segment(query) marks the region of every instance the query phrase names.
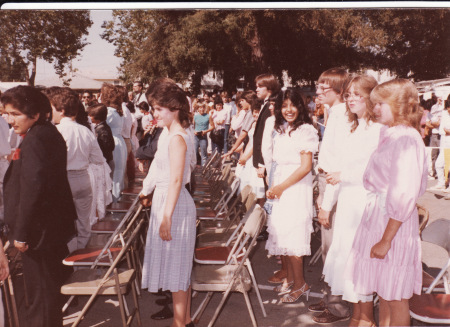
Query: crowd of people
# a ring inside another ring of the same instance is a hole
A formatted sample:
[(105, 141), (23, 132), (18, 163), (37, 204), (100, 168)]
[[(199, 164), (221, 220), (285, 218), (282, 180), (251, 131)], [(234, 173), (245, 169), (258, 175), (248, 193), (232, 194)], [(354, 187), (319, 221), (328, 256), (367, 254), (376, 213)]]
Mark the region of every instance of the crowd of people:
[[(142, 287), (150, 292), (171, 291), (174, 305), (173, 326), (193, 326), (190, 314), (190, 279), (196, 235), (196, 209), (191, 195), (194, 169), (205, 165), (209, 154), (216, 151), (226, 160), (234, 159), (241, 189), (250, 184), (259, 204), (268, 214), (266, 249), (269, 255), (281, 257), (281, 268), (268, 279), (284, 303), (296, 303), (304, 294), (308, 299), (310, 288), (304, 278), (303, 257), (311, 254), (311, 234), (313, 230), (313, 178), (318, 177), (319, 193), (317, 201), (322, 244), (323, 274), (327, 286), (322, 301), (309, 306), (309, 310), (317, 313), (313, 319), (320, 324), (350, 319), (349, 326), (374, 326), (373, 293), (380, 297), (379, 324), (385, 326), (409, 325), (408, 298), (421, 292), (422, 280), (421, 254), (416, 201), (425, 192), (428, 178), (438, 177), (437, 189), (445, 190), (445, 147), (450, 148), (450, 102), (437, 97), (434, 105), (421, 100), (413, 83), (402, 78), (380, 84), (371, 76), (350, 73), (340, 68), (332, 68), (322, 73), (317, 82), (315, 96), (305, 96), (298, 87), (282, 88), (276, 76), (264, 73), (255, 78), (255, 91), (207, 93), (193, 96), (168, 78), (156, 79), (144, 90), (142, 82), (136, 81), (131, 92), (124, 87), (105, 83), (97, 98), (90, 92), (78, 93), (68, 87), (53, 87), (42, 90), (27, 86), (17, 86), (1, 95), (4, 114), (0, 121), (1, 143), (2, 217), (9, 230), (7, 238), (22, 254), (24, 277), (29, 304), (26, 310), (28, 326), (61, 326), (62, 322), (60, 287), (70, 271), (61, 261), (68, 253), (85, 247), (90, 237), (92, 224), (104, 217), (107, 204), (120, 201), (121, 193), (135, 178), (135, 170), (148, 171), (139, 197), (144, 205), (152, 204), (143, 265)], [(8, 276), (8, 264), (4, 253), (0, 250), (0, 280)]]

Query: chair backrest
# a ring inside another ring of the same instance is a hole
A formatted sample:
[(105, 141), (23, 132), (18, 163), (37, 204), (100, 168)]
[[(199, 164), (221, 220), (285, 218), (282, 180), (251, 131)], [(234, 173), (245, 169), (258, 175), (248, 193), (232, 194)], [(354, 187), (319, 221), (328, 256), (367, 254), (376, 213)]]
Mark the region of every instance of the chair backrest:
[(249, 254), (256, 243), (257, 237), (259, 234), (265, 221), (266, 216), (266, 212), (259, 205), (255, 205), (249, 215), (233, 247), (230, 252), (227, 261), (228, 264), (232, 260), (236, 263), (238, 263), (238, 257), (241, 260), (246, 260)]
[(419, 230), (421, 234), (427, 225), (429, 220), (429, 211), (424, 207), (418, 204), (416, 206), (418, 210), (419, 222)]
[(430, 224), (423, 230), (422, 235), (422, 240), (428, 242), (433, 243), (442, 247), (450, 254), (450, 220), (446, 219), (438, 219)]
[(116, 229), (110, 237), (99, 254), (94, 262), (92, 263), (91, 268), (95, 268), (98, 264), (105, 256), (109, 256), (111, 262), (112, 260), (110, 249), (120, 242), (120, 246), (124, 246), (129, 235), (133, 232), (133, 227), (137, 226), (142, 209), (142, 205), (138, 203), (139, 197), (137, 196), (129, 210), (121, 221)]

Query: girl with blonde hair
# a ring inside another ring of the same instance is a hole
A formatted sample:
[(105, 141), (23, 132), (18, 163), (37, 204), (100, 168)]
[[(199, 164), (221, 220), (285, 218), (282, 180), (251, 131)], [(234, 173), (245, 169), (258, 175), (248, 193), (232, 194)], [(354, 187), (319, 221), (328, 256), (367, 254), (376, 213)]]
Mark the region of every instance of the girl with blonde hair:
[[(374, 112), (376, 120), (383, 125), (378, 146), (370, 159), (363, 177), (364, 186), (369, 193), (361, 222), (356, 233), (347, 267), (346, 278), (355, 286), (355, 291), (361, 295), (369, 295), (376, 292), (380, 299), (380, 326), (405, 326), (410, 324), (409, 301), (413, 293), (420, 294), (422, 286), (421, 246), (416, 205), (418, 198), (425, 192), (427, 184), (427, 163), (424, 145), (419, 131), (421, 114), (417, 90), (411, 82), (405, 79), (396, 79), (379, 85), (371, 92), (370, 99), (374, 105)], [(361, 315), (371, 316), (372, 307), (365, 307)], [(359, 322), (359, 326), (374, 322)]]

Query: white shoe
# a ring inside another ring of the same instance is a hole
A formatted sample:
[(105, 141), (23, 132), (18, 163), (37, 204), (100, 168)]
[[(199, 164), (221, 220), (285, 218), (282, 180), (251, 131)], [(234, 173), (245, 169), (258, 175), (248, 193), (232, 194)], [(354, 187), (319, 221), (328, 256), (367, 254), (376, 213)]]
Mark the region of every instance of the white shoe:
[(450, 187), (446, 188), (443, 192), (448, 193), (450, 193)]
[(435, 180), (435, 177), (428, 175), (428, 180)]

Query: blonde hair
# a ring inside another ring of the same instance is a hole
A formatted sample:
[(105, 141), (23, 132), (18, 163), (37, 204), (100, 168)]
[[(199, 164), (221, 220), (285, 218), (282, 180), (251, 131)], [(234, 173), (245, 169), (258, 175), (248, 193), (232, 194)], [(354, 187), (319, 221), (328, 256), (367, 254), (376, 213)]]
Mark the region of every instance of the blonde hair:
[(382, 102), (389, 104), (392, 112), (394, 122), (393, 125), (404, 125), (412, 127), (416, 129), (420, 132), (420, 121), (422, 117), (422, 110), (419, 105), (418, 91), (412, 82), (406, 79), (395, 79), (381, 84), (374, 88), (370, 95), (370, 99), (374, 104)]
[[(350, 78), (344, 93), (348, 93), (352, 85), (357, 92), (363, 97), (366, 105), (366, 110), (364, 114), (364, 117), (368, 123), (375, 120), (375, 116), (373, 112), (373, 105), (370, 99), (371, 92), (378, 84), (374, 77), (367, 75), (355, 75)], [(355, 131), (359, 124), (357, 115), (351, 112), (348, 106), (348, 104), (346, 101), (346, 107), (349, 120), (352, 123), (351, 132)]]

